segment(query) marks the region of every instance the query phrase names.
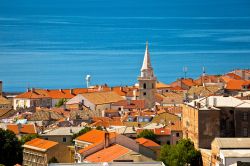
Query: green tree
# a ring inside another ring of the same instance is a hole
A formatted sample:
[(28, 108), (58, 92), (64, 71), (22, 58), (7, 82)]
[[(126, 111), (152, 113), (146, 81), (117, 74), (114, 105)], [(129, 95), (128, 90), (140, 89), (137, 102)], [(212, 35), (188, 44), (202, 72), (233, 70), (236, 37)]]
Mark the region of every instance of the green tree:
[(98, 126), (97, 125), (96, 130), (103, 130), (103, 127), (102, 126)]
[(57, 107), (61, 107), (66, 101), (67, 103), (67, 99), (60, 99), (56, 104), (55, 106)]
[(52, 157), (48, 162), (49, 163), (59, 163), (59, 162), (56, 157)]
[(153, 131), (145, 129), (146, 130), (143, 130), (138, 136), (137, 134), (137, 138), (141, 138), (141, 137), (149, 139), (155, 142), (157, 142), (156, 137), (156, 136)]
[(33, 139), (38, 138), (38, 134), (27, 134), (29, 135), (24, 135), (22, 136), (20, 141), (21, 141), (22, 144), (26, 144), (25, 143), (32, 140)]
[(202, 166), (202, 160), (200, 151), (197, 151), (194, 146), (193, 142), (189, 139), (182, 139), (175, 145), (164, 145), (161, 149), (159, 161), (160, 160), (167, 166), (183, 166), (189, 164), (192, 166)]
[(0, 163), (4, 165), (9, 166), (17, 164), (22, 164), (22, 148), (21, 143), (16, 136), (15, 133), (9, 130), (4, 130), (0, 128)]
[(77, 137), (86, 133), (89, 131), (93, 130), (92, 129), (91, 127), (86, 127), (84, 128), (77, 133), (73, 134), (72, 137), (72, 141)]

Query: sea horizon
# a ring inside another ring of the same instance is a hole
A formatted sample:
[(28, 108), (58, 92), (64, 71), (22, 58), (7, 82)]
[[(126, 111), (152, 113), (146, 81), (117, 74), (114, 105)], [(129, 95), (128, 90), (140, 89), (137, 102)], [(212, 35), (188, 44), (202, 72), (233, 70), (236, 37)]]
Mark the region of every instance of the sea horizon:
[[(197, 2), (197, 11), (191, 11), (191, 3), (162, 1), (155, 3), (151, 0), (133, 2), (129, 1), (119, 3), (113, 0), (109, 0), (105, 3), (99, 0), (82, 3), (77, 0), (70, 4), (64, 0), (51, 3), (47, 0), (36, 3), (30, 0), (23, 2), (3, 0), (0, 6), (0, 78), (3, 82), (4, 90), (9, 92), (20, 91), (25, 91), (28, 87), (53, 89), (86, 87), (85, 75), (91, 75), (91, 85), (106, 84), (110, 86), (133, 85), (137, 82), (137, 76), (139, 76), (144, 54), (146, 41), (149, 41), (149, 49), (153, 68), (158, 80), (167, 84), (172, 82), (179, 78), (184, 77), (183, 66), (188, 68), (187, 77), (196, 78), (202, 74), (202, 68), (205, 67), (207, 74), (223, 74), (237, 68), (249, 68), (250, 64), (250, 13), (248, 9), (250, 2), (241, 0), (236, 3), (232, 0), (225, 2), (210, 1), (205, 3)], [(219, 9), (224, 5), (222, 11)]]

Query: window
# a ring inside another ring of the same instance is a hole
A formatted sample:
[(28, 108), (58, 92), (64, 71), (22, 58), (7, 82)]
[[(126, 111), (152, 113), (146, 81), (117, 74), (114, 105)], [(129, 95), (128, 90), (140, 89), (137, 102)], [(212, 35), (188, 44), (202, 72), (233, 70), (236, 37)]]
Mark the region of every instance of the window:
[(167, 144), (170, 145), (170, 141), (168, 139)]
[(66, 137), (63, 137), (63, 142), (66, 142)]
[(146, 83), (143, 84), (143, 89), (146, 89)]
[(246, 121), (247, 121), (248, 117), (248, 113), (247, 112), (243, 112), (243, 120)]
[(146, 96), (146, 92), (144, 92), (143, 95)]
[(154, 84), (152, 84), (152, 90), (154, 88)]
[(243, 128), (243, 136), (246, 137), (248, 136), (248, 128)]
[(176, 133), (176, 137), (179, 137), (179, 133)]
[(48, 140), (47, 136), (46, 138), (43, 139)]

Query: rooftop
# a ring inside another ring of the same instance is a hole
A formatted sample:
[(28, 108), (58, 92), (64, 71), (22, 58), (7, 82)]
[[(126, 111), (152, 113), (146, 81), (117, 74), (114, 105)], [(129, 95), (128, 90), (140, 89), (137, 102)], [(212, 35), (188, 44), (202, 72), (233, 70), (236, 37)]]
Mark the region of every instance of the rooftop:
[[(34, 124), (7, 124), (6, 127), (7, 129), (12, 131), (16, 134), (36, 134), (37, 132), (36, 133), (36, 128)], [(19, 127), (17, 126), (20, 126), (20, 130), (19, 132)]]
[(250, 149), (250, 138), (215, 138), (213, 142), (212, 141), (212, 145), (214, 141), (217, 142), (218, 145), (220, 149)]
[(109, 147), (101, 150), (85, 158), (85, 161), (92, 162), (111, 162), (116, 159), (126, 154), (131, 151), (131, 150), (123, 146), (116, 144), (114, 145)]
[(41, 151), (45, 151), (53, 147), (59, 143), (57, 142), (51, 141), (38, 138), (36, 138), (32, 140), (27, 142), (23, 145), (24, 148), (28, 148)]
[(137, 138), (136, 141), (137, 142), (140, 144), (141, 144), (147, 147), (151, 147), (160, 146), (160, 145), (151, 140), (144, 138)]
[(74, 135), (72, 134), (77, 133), (82, 129), (84, 128), (82, 127), (61, 127), (47, 131), (44, 131), (44, 134), (41, 135)]

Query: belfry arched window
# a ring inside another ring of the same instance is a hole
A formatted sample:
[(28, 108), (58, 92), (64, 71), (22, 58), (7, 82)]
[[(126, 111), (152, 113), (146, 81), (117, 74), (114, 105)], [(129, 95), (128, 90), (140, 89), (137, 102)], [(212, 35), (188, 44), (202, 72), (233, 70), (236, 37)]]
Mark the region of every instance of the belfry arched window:
[(146, 83), (143, 84), (143, 89), (146, 89)]

